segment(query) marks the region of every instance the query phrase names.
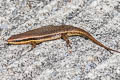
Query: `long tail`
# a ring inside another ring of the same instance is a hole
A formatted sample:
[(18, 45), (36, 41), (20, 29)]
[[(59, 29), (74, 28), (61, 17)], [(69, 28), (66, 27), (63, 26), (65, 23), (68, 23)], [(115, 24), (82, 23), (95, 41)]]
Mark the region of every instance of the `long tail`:
[(91, 40), (91, 41), (100, 46), (104, 48), (109, 51), (113, 51), (119, 53), (120, 53), (120, 51), (115, 50), (108, 47), (104, 45), (100, 42), (98, 41), (91, 35), (87, 32), (85, 30), (85, 34), (83, 34)]

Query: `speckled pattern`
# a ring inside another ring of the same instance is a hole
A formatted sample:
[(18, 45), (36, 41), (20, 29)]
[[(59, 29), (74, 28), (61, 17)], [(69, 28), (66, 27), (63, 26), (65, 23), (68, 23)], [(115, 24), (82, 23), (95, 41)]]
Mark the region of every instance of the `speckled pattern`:
[(6, 40), (12, 35), (24, 32), (30, 30), (38, 28), (42, 26), (51, 25), (59, 25), (63, 24), (70, 25), (84, 29), (93, 35), (96, 39), (104, 44), (109, 47), (120, 51), (120, 0), (0, 0), (0, 80), (120, 80), (120, 54), (115, 52), (110, 53), (103, 48), (98, 46), (89, 40), (83, 38), (78, 36), (69, 38), (71, 42), (72, 50), (71, 48), (67, 48), (65, 43), (62, 39), (53, 41), (45, 42), (39, 45), (34, 49), (32, 51), (28, 52), (31, 47), (30, 45), (6, 45), (5, 39)]

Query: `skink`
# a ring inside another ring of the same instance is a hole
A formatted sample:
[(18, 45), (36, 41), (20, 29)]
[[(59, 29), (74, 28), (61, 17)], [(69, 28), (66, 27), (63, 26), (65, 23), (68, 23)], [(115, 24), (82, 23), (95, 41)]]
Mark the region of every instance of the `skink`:
[(70, 42), (68, 38), (68, 37), (73, 36), (82, 36), (89, 39), (93, 42), (109, 51), (112, 51), (120, 53), (120, 51), (115, 50), (108, 47), (107, 47), (100, 42), (96, 40), (93, 36), (86, 31), (82, 29), (69, 25), (62, 25), (58, 26), (48, 25), (50, 26), (45, 26), (32, 30), (19, 34), (11, 36), (8, 40), (7, 39), (8, 44), (31, 44), (32, 46), (31, 50), (36, 47), (36, 45), (46, 41), (54, 40), (58, 39), (62, 39), (66, 41), (68, 47), (69, 45), (70, 47)]

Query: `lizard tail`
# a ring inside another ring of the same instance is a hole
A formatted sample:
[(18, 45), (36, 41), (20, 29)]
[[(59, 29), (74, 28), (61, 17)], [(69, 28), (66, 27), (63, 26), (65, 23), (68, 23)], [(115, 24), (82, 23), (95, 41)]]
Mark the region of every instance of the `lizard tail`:
[(115, 50), (108, 47), (104, 45), (100, 42), (98, 41), (91, 35), (87, 32), (85, 32), (85, 36), (89, 38), (91, 41), (100, 46), (104, 48), (109, 51), (113, 51), (119, 53), (120, 53), (120, 51)]

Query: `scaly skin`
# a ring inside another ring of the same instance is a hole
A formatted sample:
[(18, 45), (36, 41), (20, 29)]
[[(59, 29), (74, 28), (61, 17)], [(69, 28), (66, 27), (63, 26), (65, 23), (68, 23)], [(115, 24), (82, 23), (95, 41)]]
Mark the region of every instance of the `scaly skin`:
[(37, 44), (41, 43), (46, 41), (59, 39), (61, 38), (66, 41), (68, 47), (69, 45), (70, 47), (70, 43), (68, 37), (73, 36), (81, 36), (85, 37), (89, 39), (93, 42), (109, 51), (112, 51), (120, 53), (119, 51), (115, 50), (112, 49), (107, 47), (100, 42), (95, 39), (94, 37), (84, 30), (76, 27), (74, 27), (70, 25), (62, 25), (58, 26), (48, 25), (50, 26), (45, 26), (32, 30), (19, 34), (11, 36), (8, 40), (7, 39), (8, 44), (30, 44), (32, 45), (32, 49), (36, 47)]

